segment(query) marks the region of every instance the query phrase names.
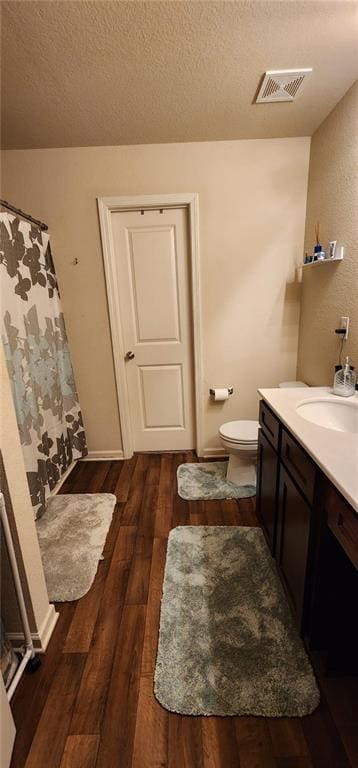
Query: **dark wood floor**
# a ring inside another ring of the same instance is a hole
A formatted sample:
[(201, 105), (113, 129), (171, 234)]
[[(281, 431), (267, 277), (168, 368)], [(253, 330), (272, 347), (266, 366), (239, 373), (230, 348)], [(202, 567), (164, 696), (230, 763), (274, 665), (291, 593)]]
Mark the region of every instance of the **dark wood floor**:
[[(102, 491), (116, 493), (117, 505), (101, 562), (92, 589), (78, 603), (59, 604), (60, 618), (41, 667), (34, 675), (25, 674), (13, 699), (13, 710), (18, 731), (11, 768), (170, 768), (351, 768), (358, 766), (358, 700), (356, 680), (348, 678), (321, 678), (322, 700), (318, 710), (304, 719), (269, 719), (250, 717), (217, 718), (186, 717), (168, 713), (154, 700), (153, 687), (162, 582), (165, 562), (167, 537), (171, 528), (180, 525), (255, 525), (254, 500), (233, 501), (185, 502), (176, 495), (176, 468), (181, 462), (195, 460), (193, 454), (138, 455), (126, 462), (83, 462), (77, 465), (61, 491), (67, 493)], [(320, 676), (320, 660), (315, 658), (316, 670)]]

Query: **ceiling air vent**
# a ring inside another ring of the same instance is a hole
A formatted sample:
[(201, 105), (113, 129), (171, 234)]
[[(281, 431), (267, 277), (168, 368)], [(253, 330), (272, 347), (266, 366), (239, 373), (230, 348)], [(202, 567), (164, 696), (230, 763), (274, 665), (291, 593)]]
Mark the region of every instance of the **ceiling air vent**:
[(267, 71), (264, 76), (258, 95), (256, 99), (256, 103), (263, 103), (289, 101), (293, 101), (301, 87), (308, 74), (313, 71), (310, 67), (305, 69), (280, 70), (274, 71)]

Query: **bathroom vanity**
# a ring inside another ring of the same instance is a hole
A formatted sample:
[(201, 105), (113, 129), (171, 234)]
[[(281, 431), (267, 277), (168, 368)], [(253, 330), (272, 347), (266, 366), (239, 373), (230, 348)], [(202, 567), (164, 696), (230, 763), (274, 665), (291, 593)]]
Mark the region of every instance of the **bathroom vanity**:
[(333, 396), (328, 388), (259, 390), (260, 400), (257, 487), (257, 513), (287, 595), (301, 635), (309, 648), (327, 651), (329, 667), (341, 671), (358, 672), (358, 429), (354, 420), (358, 418), (358, 397), (350, 398), (352, 409), (335, 407), (339, 398)]

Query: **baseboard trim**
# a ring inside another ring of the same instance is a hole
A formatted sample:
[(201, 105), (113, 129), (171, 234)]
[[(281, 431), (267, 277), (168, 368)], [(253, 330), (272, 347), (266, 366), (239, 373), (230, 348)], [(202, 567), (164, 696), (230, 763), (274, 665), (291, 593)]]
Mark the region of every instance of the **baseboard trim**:
[[(42, 624), (38, 632), (31, 632), (31, 637), (35, 650), (39, 653), (44, 653), (46, 650), (54, 630), (60, 614), (56, 612), (53, 604), (49, 604), (49, 608)], [(19, 632), (8, 632), (7, 636), (13, 646), (15, 651), (21, 652), (25, 642), (23, 633)]]
[(103, 451), (89, 451), (87, 455), (79, 461), (92, 461), (124, 460), (124, 454), (123, 450), (105, 450)]
[(225, 449), (220, 447), (216, 447), (218, 448), (204, 448), (202, 454), (204, 459), (205, 458), (218, 458), (227, 457), (228, 455), (225, 451)]
[(53, 604), (49, 604), (49, 608), (46, 616), (43, 622), (38, 634), (41, 644), (42, 650), (45, 651), (47, 647), (57, 622), (59, 618), (59, 613), (57, 613)]

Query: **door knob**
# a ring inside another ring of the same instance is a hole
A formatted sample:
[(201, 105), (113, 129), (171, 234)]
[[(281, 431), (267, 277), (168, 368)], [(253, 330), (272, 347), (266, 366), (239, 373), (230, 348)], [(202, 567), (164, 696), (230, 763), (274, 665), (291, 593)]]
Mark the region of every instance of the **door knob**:
[(134, 359), (135, 355), (132, 351), (128, 351), (125, 355), (125, 360), (130, 360)]

